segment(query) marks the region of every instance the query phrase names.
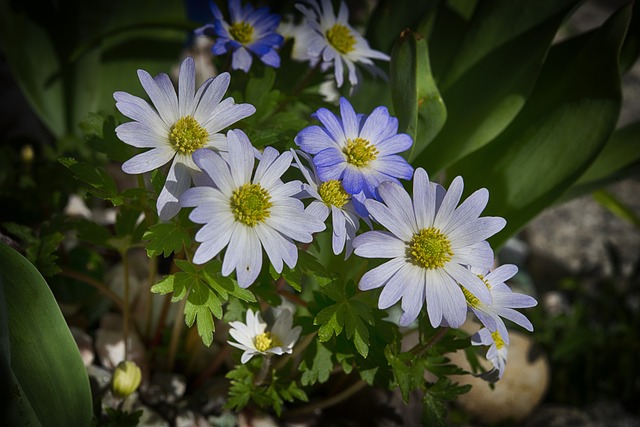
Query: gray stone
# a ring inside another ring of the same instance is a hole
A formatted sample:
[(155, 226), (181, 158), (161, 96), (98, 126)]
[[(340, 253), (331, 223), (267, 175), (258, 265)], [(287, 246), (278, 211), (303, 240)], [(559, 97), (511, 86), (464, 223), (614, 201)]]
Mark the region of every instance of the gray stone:
[(140, 392), (145, 402), (153, 405), (157, 405), (163, 403), (174, 405), (182, 398), (186, 390), (186, 379), (183, 375), (166, 372), (154, 372), (148, 384), (140, 388)]

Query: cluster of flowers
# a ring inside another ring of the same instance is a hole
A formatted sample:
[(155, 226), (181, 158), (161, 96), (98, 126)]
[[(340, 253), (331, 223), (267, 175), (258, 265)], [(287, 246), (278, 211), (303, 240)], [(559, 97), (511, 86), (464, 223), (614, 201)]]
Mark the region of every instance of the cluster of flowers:
[[(491, 271), (495, 257), (486, 239), (503, 229), (506, 220), (498, 217), (479, 217), (488, 202), (488, 190), (478, 190), (460, 204), (464, 181), (455, 177), (448, 190), (430, 180), (424, 168), (413, 169), (399, 154), (412, 146), (412, 138), (398, 131), (398, 122), (385, 107), (377, 107), (369, 115), (357, 114), (346, 98), (339, 100), (339, 116), (322, 107), (312, 116), (321, 123), (299, 131), (294, 143), (301, 149), (280, 153), (270, 146), (258, 152), (242, 130), (221, 131), (255, 112), (251, 104), (236, 104), (232, 98), (223, 99), (231, 80), (227, 72), (205, 81), (196, 91), (194, 60), (187, 57), (180, 66), (177, 95), (166, 73), (153, 78), (141, 69), (138, 76), (153, 105), (124, 91), (114, 93), (118, 110), (134, 121), (121, 124), (115, 132), (128, 145), (151, 149), (133, 157), (121, 166), (126, 173), (136, 174), (149, 172), (171, 162), (166, 181), (156, 203), (160, 219), (170, 220), (182, 207), (193, 207), (189, 219), (202, 226), (194, 237), (199, 244), (192, 261), (202, 265), (223, 252), (221, 273), (226, 276), (235, 271), (238, 284), (245, 288), (254, 283), (262, 267), (263, 249), (276, 272), (281, 272), (284, 264), (292, 268), (297, 264), (298, 250), (295, 242), (311, 243), (314, 234), (324, 230), (327, 218), (331, 215), (333, 253), (390, 260), (364, 274), (358, 285), (364, 291), (382, 287), (378, 307), (385, 310), (400, 301), (403, 313), (398, 323), (404, 327), (414, 322), (425, 303), (431, 326), (461, 327), (470, 309), (485, 327), (472, 338), (474, 344), (491, 346), (487, 355), (502, 376), (509, 339), (504, 317), (531, 331), (532, 324), (516, 309), (536, 305), (534, 298), (514, 292), (504, 283), (518, 272), (514, 265), (505, 265)], [(234, 67), (248, 69), (252, 61), (244, 49), (249, 49), (270, 65), (277, 65), (274, 55), (277, 38), (271, 34), (278, 21), (264, 9), (241, 8), (238, 1), (229, 2), (233, 24), (226, 23), (214, 5), (215, 24), (204, 28), (216, 35), (214, 54), (233, 50)], [(321, 6), (309, 1), (310, 7), (300, 6), (308, 24), (323, 40), (310, 43), (307, 53), (321, 55), (323, 67), (333, 60), (337, 79), (343, 60), (352, 71), (351, 53), (367, 43), (348, 25), (344, 2), (337, 17), (333, 17), (329, 0), (324, 0)], [(244, 350), (243, 364), (255, 354), (289, 354), (300, 333), (300, 327), (292, 328), (292, 314), (285, 309), (270, 332), (259, 314), (247, 310), (246, 323), (232, 322), (231, 344)], [(305, 181), (282, 181), (282, 176), (294, 162)], [(413, 199), (405, 190), (398, 179), (413, 180)], [(346, 34), (354, 40), (347, 48), (334, 40)], [(358, 234), (362, 222), (368, 225), (370, 230)], [(385, 230), (373, 230), (372, 221), (380, 225)], [(314, 199), (305, 206), (302, 199)]]

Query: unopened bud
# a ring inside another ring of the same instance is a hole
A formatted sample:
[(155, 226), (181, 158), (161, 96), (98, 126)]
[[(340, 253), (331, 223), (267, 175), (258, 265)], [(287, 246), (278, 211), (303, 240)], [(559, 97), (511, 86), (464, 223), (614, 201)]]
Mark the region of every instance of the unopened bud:
[(120, 397), (127, 397), (136, 391), (140, 384), (141, 380), (141, 369), (132, 361), (121, 361), (118, 365), (114, 372), (112, 380), (112, 390), (114, 394)]

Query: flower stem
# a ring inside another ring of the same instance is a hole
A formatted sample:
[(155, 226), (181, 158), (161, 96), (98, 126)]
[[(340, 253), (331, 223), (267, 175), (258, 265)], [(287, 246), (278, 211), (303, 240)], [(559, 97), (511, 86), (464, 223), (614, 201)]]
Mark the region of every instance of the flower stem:
[(290, 411), (283, 414), (283, 417), (290, 418), (314, 412), (320, 409), (324, 409), (333, 406), (346, 400), (368, 385), (364, 380), (359, 380), (340, 393), (337, 394), (327, 399), (310, 404)]
[(254, 379), (254, 385), (257, 386), (263, 385), (271, 369), (272, 361), (271, 355), (267, 353), (263, 358), (261, 369), (257, 376)]
[(129, 278), (129, 261), (127, 255), (127, 250), (125, 249), (122, 254), (123, 269), (124, 275), (124, 292), (123, 329), (124, 351), (125, 360), (127, 359), (129, 347), (128, 338), (129, 338), (130, 320), (129, 288), (130, 287)]
[(182, 316), (187, 299), (187, 296), (181, 300), (177, 311), (179, 314), (174, 320), (169, 347), (168, 357), (167, 362), (167, 370), (172, 371), (174, 366), (181, 335), (184, 323)]
[(125, 304), (123, 300), (105, 284), (86, 274), (73, 270), (67, 268), (63, 268), (60, 274), (66, 277), (80, 281), (93, 287), (102, 293), (115, 303), (124, 313), (124, 308)]
[(416, 345), (413, 349), (409, 350), (417, 356), (415, 357), (420, 357), (424, 353), (434, 346), (437, 342), (441, 340), (448, 331), (450, 327), (439, 327), (438, 331), (434, 335), (428, 342), (422, 345)]

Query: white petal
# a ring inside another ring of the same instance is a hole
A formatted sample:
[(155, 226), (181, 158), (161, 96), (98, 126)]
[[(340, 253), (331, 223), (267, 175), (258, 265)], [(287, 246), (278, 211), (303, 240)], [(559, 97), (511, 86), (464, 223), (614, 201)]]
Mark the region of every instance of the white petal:
[(229, 157), (229, 165), (233, 181), (234, 187), (238, 188), (250, 182), (252, 171), (253, 173), (254, 159), (253, 148), (248, 138), (244, 132), (240, 130), (230, 130), (227, 134)]
[(446, 193), (436, 214), (434, 221), (434, 227), (441, 230), (445, 228), (452, 217), (452, 215), (461, 197), (463, 189), (463, 179), (459, 176), (454, 179)]
[(365, 273), (360, 280), (358, 287), (362, 290), (368, 290), (377, 288), (383, 285), (402, 267), (407, 263), (403, 258), (394, 258), (375, 268)]
[(164, 122), (169, 124), (173, 124), (179, 119), (178, 114), (178, 102), (174, 87), (167, 74), (162, 73), (154, 78), (147, 72), (143, 70), (138, 70), (138, 76), (141, 83)]
[(176, 154), (171, 148), (164, 146), (160, 147), (154, 148), (133, 157), (127, 161), (122, 165), (122, 169), (125, 173), (132, 174), (137, 174), (151, 171), (164, 165), (170, 161)]
[(356, 237), (353, 244), (356, 255), (366, 258), (393, 258), (406, 256), (407, 246), (405, 242), (399, 239), (390, 233), (382, 231), (368, 231)]
[(178, 91), (179, 117), (182, 117), (193, 114), (195, 107), (194, 90), (195, 92), (195, 66), (193, 58), (188, 57), (183, 60), (181, 65), (179, 74)]
[(378, 189), (380, 196), (396, 219), (403, 224), (403, 227), (408, 227), (411, 233), (414, 234), (419, 232), (411, 198), (402, 186), (389, 182), (385, 182), (380, 185)]
[(199, 149), (194, 152), (192, 157), (197, 166), (209, 176), (217, 187), (225, 196), (230, 197), (233, 191), (236, 187), (233, 183), (228, 163), (218, 154), (208, 149)]
[(167, 220), (176, 215), (180, 209), (179, 201), (182, 194), (191, 185), (191, 177), (188, 168), (176, 158), (173, 162), (167, 176), (165, 183), (157, 200), (157, 209), (160, 219)]
[(407, 242), (411, 241), (413, 235), (411, 227), (409, 224), (400, 223), (387, 206), (380, 202), (368, 198), (364, 203), (366, 208), (375, 221), (379, 223), (403, 241)]
[(419, 229), (428, 228), (432, 226), (435, 215), (435, 189), (431, 184), (427, 173), (423, 168), (419, 168), (414, 171), (413, 186), (414, 209), (417, 225)]

